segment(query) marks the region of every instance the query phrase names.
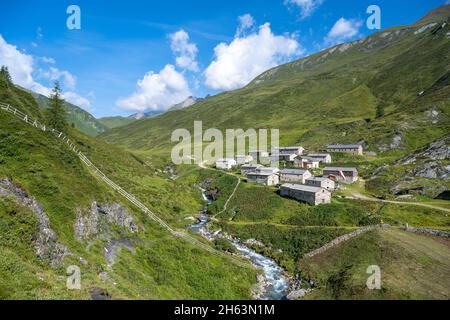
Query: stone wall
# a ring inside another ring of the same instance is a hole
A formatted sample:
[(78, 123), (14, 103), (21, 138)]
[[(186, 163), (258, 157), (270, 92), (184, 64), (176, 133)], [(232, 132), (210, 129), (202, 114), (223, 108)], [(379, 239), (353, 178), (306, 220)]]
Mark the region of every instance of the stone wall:
[(320, 248), (313, 251), (304, 255), (305, 258), (310, 258), (320, 254), (330, 249), (359, 235), (366, 232), (374, 230), (380, 228), (386, 228), (390, 226), (388, 225), (373, 225), (375, 226), (371, 226), (360, 228), (352, 232), (339, 237), (328, 243)]
[(411, 227), (408, 225), (406, 225), (406, 231), (416, 233), (425, 234), (443, 237), (450, 237), (450, 233), (449, 231), (445, 231), (427, 228), (419, 228)]

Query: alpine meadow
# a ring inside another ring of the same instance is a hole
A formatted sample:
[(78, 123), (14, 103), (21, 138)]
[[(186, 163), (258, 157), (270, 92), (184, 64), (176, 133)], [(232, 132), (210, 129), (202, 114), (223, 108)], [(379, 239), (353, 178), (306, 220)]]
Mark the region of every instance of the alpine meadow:
[[(379, 30), (366, 30), (366, 14), (343, 4), (342, 15), (360, 17), (331, 23), (332, 1), (268, 1), (252, 11), (251, 0), (238, 9), (235, 4), (191, 3), (192, 9), (176, 1), (190, 18), (189, 22), (155, 7), (160, 16), (146, 19), (142, 2), (136, 9), (109, 7), (111, 18), (94, 13), (95, 5), (79, 0), (80, 12), (67, 10), (64, 4), (44, 12), (41, 19), (53, 20), (53, 11), (62, 11), (61, 35), (50, 24), (37, 33), (33, 23), (30, 35), (18, 35), (0, 22), (0, 240), (0, 300), (224, 300), (228, 301), (323, 300), (450, 300), (450, 4), (423, 5), (421, 11), (395, 13), (402, 18), (393, 19), (394, 4), (380, 6), (382, 19), (385, 15), (390, 26)], [(180, 129), (197, 139), (193, 124), (198, 123), (215, 134), (201, 132), (201, 144), (184, 150), (182, 165), (173, 160), (173, 149), (181, 143), (173, 135)], [(219, 143), (230, 131), (241, 132), (246, 151), (231, 149), (233, 156), (221, 154), (227, 147)], [(198, 160), (194, 148), (211, 151), (212, 161)], [(20, 8), (13, 4), (1, 4), (0, 12), (20, 14)], [(108, 34), (104, 25), (114, 18), (121, 26)], [(268, 138), (250, 136), (249, 131), (270, 133)], [(304, 43), (323, 29), (328, 32), (311, 40), (311, 48)], [(173, 53), (174, 65), (161, 59)], [(237, 8), (239, 13), (239, 27), (234, 32)], [(257, 27), (262, 18), (272, 21)], [(287, 30), (277, 30), (276, 22)], [(348, 37), (340, 34), (354, 30)]]

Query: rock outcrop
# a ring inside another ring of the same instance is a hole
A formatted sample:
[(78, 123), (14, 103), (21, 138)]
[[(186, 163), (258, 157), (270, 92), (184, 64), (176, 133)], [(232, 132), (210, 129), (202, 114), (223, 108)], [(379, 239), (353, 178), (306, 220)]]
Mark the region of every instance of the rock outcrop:
[(429, 161), (447, 160), (450, 159), (450, 136), (439, 140), (432, 143), (426, 147), (396, 162), (396, 164), (404, 165), (413, 164), (417, 163), (422, 160)]
[(74, 226), (76, 239), (80, 241), (90, 240), (96, 238), (101, 238), (107, 240), (111, 239), (111, 226), (113, 226), (121, 228), (128, 232), (135, 233), (139, 230), (133, 218), (126, 208), (117, 203), (109, 205), (100, 205), (94, 201), (91, 205), (91, 207), (88, 215), (84, 215), (81, 209), (77, 209), (77, 219)]
[(41, 259), (49, 262), (52, 267), (56, 267), (63, 261), (65, 257), (71, 255), (70, 251), (67, 247), (60, 243), (56, 234), (51, 228), (49, 219), (42, 206), (38, 203), (34, 197), (30, 197), (24, 190), (17, 186), (16, 186), (10, 181), (6, 179), (0, 179), (0, 197), (5, 197), (10, 196), (20, 205), (27, 207), (30, 211), (34, 213), (38, 221), (38, 231), (37, 235), (34, 235), (33, 240), (34, 245), (37, 256)]

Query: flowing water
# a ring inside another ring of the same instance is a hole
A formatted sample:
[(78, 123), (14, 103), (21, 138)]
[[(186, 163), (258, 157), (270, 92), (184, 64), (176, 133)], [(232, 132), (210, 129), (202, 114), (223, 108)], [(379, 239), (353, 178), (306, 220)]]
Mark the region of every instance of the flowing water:
[[(284, 270), (271, 259), (264, 256), (250, 249), (237, 241), (232, 241), (232, 243), (241, 254), (246, 257), (259, 269), (263, 271), (264, 281), (266, 284), (264, 293), (261, 297), (261, 300), (281, 300), (286, 299), (289, 287), (289, 281), (286, 279)], [(207, 226), (209, 222), (209, 217), (207, 213), (207, 207), (200, 215), (198, 223), (191, 226), (191, 230), (197, 233), (199, 233), (208, 238), (216, 236), (207, 230)], [(206, 195), (206, 191), (202, 189), (202, 196), (210, 205), (213, 201)]]

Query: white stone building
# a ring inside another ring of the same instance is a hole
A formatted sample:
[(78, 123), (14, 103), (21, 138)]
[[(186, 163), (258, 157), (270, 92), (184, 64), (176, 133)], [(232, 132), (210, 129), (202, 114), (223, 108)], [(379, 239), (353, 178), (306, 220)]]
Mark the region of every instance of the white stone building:
[(272, 154), (271, 156), (271, 160), (274, 161), (280, 161), (293, 162), (294, 160), (297, 156), (296, 154)]
[(314, 205), (326, 204), (331, 203), (331, 191), (321, 188), (309, 186), (294, 184), (283, 184), (280, 188), (280, 195), (286, 197), (292, 198), (309, 204)]
[(317, 153), (315, 154), (309, 154), (308, 157), (311, 158), (318, 160), (319, 162), (327, 164), (332, 162), (332, 158), (330, 154), (322, 153)]
[(238, 165), (242, 165), (250, 163), (254, 160), (252, 156), (248, 155), (237, 155), (236, 157), (236, 161)]
[(356, 182), (359, 178), (358, 172), (356, 168), (334, 167), (326, 167), (323, 171), (323, 176), (331, 179), (336, 181), (340, 181), (351, 184), (352, 183)]
[(354, 145), (350, 144), (350, 145), (341, 144), (338, 144), (334, 145), (328, 145), (327, 148), (327, 152), (342, 153), (349, 153), (355, 155), (363, 155), (364, 150), (362, 145), (357, 145), (359, 144)]
[(320, 161), (314, 158), (302, 156), (300, 156), (294, 159), (294, 166), (297, 167), (307, 169), (315, 169), (320, 167)]
[(287, 169), (283, 170), (279, 172), (280, 177), (280, 181), (285, 182), (291, 182), (304, 184), (306, 179), (310, 178), (312, 176), (310, 172), (307, 170)]
[(312, 177), (305, 180), (305, 185), (315, 187), (323, 188), (330, 191), (334, 191), (336, 186), (334, 181), (325, 177)]
[(237, 163), (235, 159), (230, 158), (226, 158), (224, 159), (220, 159), (216, 161), (216, 168), (219, 169), (226, 170), (230, 170), (234, 167), (237, 166)]
[(277, 174), (268, 172), (252, 172), (247, 174), (247, 182), (250, 183), (255, 183), (264, 185), (269, 186), (274, 186), (278, 184), (279, 184), (279, 177)]
[(256, 169), (256, 172), (261, 173), (265, 173), (278, 174), (280, 171), (280, 169), (275, 167), (267, 167), (261, 166)]
[(258, 169), (262, 167), (262, 165), (258, 164), (247, 164), (242, 166), (241, 167), (241, 174), (243, 175), (247, 175), (247, 174), (252, 172), (256, 172), (257, 170)]
[(303, 147), (299, 146), (292, 146), (290, 147), (276, 147), (272, 149), (272, 153), (277, 154), (288, 154), (301, 155), (303, 154), (305, 150)]

